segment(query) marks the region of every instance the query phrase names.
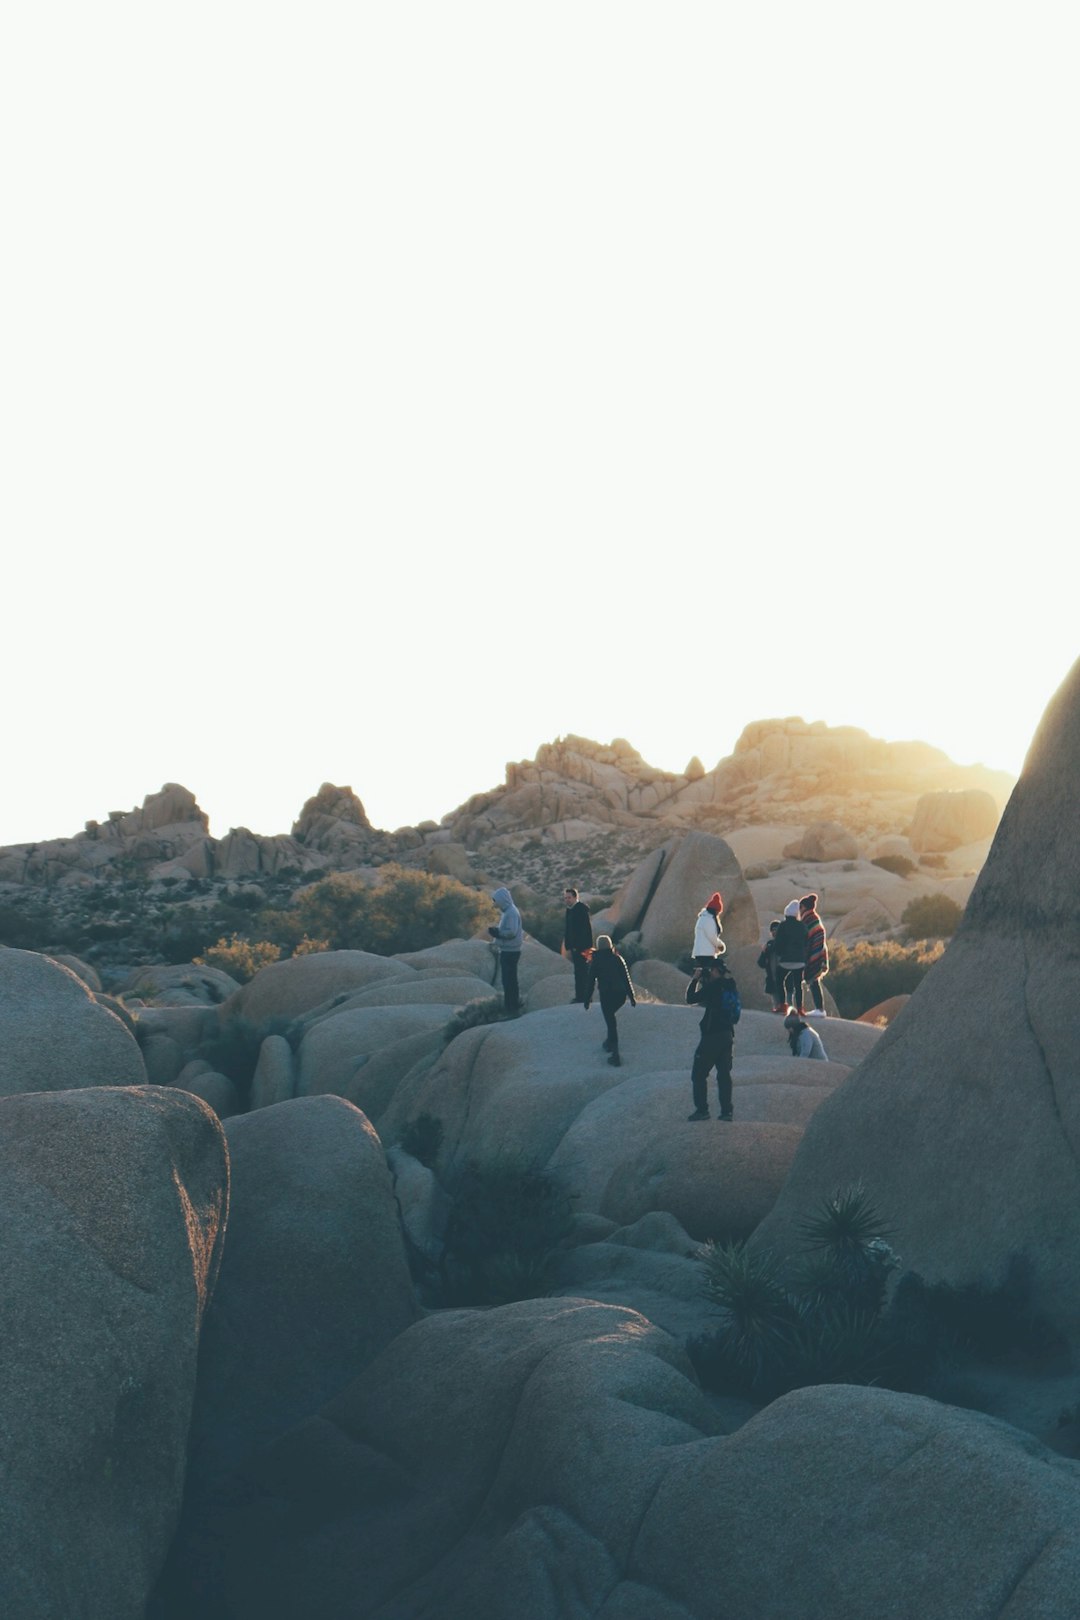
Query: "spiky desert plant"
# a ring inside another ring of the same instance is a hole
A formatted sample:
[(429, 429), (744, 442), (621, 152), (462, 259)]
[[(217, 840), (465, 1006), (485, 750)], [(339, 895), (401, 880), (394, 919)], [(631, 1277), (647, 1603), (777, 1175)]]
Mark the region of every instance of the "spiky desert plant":
[(777, 1257), (769, 1251), (751, 1251), (742, 1244), (707, 1244), (700, 1254), (705, 1266), (704, 1292), (727, 1316), (714, 1338), (717, 1357), (748, 1390), (762, 1390), (774, 1380), (777, 1367), (786, 1359), (798, 1316), (798, 1306), (782, 1279)]
[(803, 1241), (809, 1256), (799, 1280), (800, 1293), (812, 1300), (826, 1302), (839, 1297), (855, 1308), (880, 1311), (889, 1274), (900, 1262), (886, 1239), (887, 1228), (863, 1184), (856, 1183), (837, 1190), (812, 1214), (799, 1223)]

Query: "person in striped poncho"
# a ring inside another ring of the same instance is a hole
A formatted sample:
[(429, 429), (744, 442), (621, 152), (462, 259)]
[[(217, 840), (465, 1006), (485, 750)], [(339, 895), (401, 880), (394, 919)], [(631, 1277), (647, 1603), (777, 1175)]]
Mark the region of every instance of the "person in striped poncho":
[(806, 924), (808, 931), (804, 977), (810, 989), (814, 1004), (808, 1015), (822, 1017), (827, 1016), (824, 1008), (821, 982), (828, 970), (828, 954), (825, 928), (817, 911), (818, 895), (811, 892), (800, 900), (800, 919)]

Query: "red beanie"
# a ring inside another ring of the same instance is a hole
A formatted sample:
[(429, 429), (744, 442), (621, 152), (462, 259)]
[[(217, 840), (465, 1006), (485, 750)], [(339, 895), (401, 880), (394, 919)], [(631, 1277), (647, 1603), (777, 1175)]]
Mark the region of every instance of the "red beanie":
[(716, 914), (723, 913), (723, 903), (722, 898), (719, 892), (714, 892), (707, 903), (705, 909)]

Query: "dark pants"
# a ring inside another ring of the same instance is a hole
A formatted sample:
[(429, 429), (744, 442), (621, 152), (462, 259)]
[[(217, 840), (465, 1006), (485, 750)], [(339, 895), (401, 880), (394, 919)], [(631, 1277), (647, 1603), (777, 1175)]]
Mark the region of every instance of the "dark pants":
[(781, 999), (801, 1013), (803, 1006), (803, 967), (786, 968), (782, 966)]
[(625, 1004), (625, 998), (615, 1001), (610, 1001), (601, 996), (600, 1004), (607, 1030), (607, 1037), (605, 1043), (611, 1053), (618, 1055), (618, 1036), (616, 1020), (617, 1011)]
[(575, 950), (570, 953), (574, 977), (574, 1002), (584, 1002), (588, 992), (589, 970), (589, 964), (582, 952)]
[(813, 977), (806, 980), (812, 996), (815, 1008), (820, 1011), (824, 1010), (823, 995), (821, 985), (820, 977)]
[(691, 1078), (694, 1107), (703, 1112), (707, 1107), (707, 1081), (711, 1068), (716, 1067), (719, 1105), (722, 1112), (730, 1111), (732, 1107), (732, 1089), (733, 1033), (729, 1030), (702, 1035), (694, 1055)]
[(501, 951), (499, 958), (500, 974), (504, 998), (504, 1010), (508, 1012), (517, 1012), (520, 1007), (520, 1001), (518, 979), (518, 966), (521, 952)]

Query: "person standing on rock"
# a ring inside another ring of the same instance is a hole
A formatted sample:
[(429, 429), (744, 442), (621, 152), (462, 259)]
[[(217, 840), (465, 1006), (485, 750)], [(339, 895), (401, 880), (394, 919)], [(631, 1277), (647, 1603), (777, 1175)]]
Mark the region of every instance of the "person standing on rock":
[(720, 917), (723, 911), (723, 901), (719, 892), (714, 892), (696, 917), (692, 955), (696, 968), (702, 968), (717, 957), (723, 954), (725, 949), (722, 939), (722, 928)]
[(797, 1013), (792, 1012), (784, 1019), (784, 1026), (788, 1031), (788, 1039), (792, 1056), (823, 1060), (827, 1060), (827, 1055), (821, 1039), (817, 1032), (809, 1027), (804, 1018)]
[(521, 915), (506, 887), (495, 889), (491, 897), (500, 910), (499, 924), (487, 928), (498, 951), (499, 969), (504, 1001), (504, 1009), (508, 1014), (520, 1011), (520, 998), (518, 980), (518, 969), (524, 938)]
[(574, 975), (574, 989), (573, 1004), (585, 1002), (589, 973), (589, 955), (593, 947), (593, 933), (589, 908), (579, 897), (577, 887), (567, 887), (564, 892), (566, 911), (563, 946), (565, 953), (570, 957)]
[(770, 933), (757, 960), (757, 966), (765, 972), (764, 994), (775, 1004), (780, 998), (781, 988), (778, 978), (775, 953), (775, 938), (780, 925), (780, 919), (773, 919), (770, 925)]
[(806, 925), (800, 918), (800, 901), (792, 900), (786, 907), (775, 940), (775, 955), (779, 993), (773, 1008), (774, 1012), (786, 1013), (789, 1006), (801, 1016), (803, 1012), (803, 976), (805, 967), (808, 930)]
[(693, 1057), (691, 1080), (694, 1110), (687, 1118), (691, 1122), (709, 1119), (707, 1080), (712, 1067), (716, 1069), (720, 1121), (733, 1120), (732, 1075), (734, 1029), (742, 1011), (736, 984), (721, 956), (716, 957), (703, 968), (697, 968), (685, 991), (687, 1004), (703, 1006), (699, 1042)]
[(821, 981), (828, 972), (828, 954), (825, 928), (817, 912), (818, 896), (811, 892), (800, 900), (800, 918), (806, 925), (808, 931), (805, 968), (805, 979), (809, 986), (814, 1005), (808, 1012), (808, 1016), (826, 1017)]
[(633, 1008), (637, 1005), (636, 996), (626, 961), (614, 947), (611, 938), (606, 935), (599, 935), (588, 966), (586, 989), (583, 1000), (584, 1010), (589, 1011), (594, 990), (598, 991), (601, 1009), (607, 1028), (607, 1036), (602, 1046), (609, 1054), (608, 1062), (612, 1066), (621, 1066), (616, 1019), (617, 1012), (628, 1001)]

